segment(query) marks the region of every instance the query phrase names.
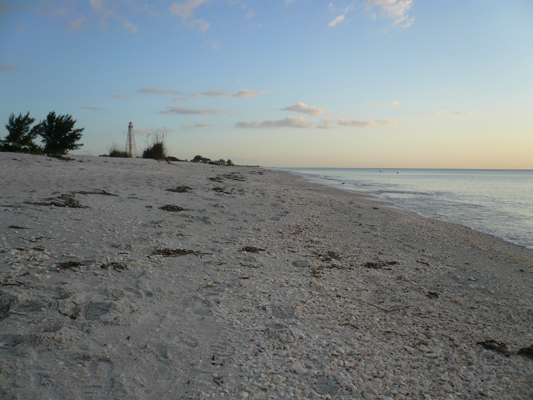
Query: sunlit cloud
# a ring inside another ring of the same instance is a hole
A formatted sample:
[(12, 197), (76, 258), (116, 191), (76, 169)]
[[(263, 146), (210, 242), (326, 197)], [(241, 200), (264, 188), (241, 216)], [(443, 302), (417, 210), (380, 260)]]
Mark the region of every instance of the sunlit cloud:
[(188, 23), (186, 24), (191, 28), (196, 28), (196, 27), (203, 32), (207, 31), (209, 29), (210, 25), (211, 24), (203, 20), (205, 19), (197, 19), (199, 20), (195, 20)]
[(173, 115), (208, 115), (225, 114), (230, 112), (217, 109), (197, 109), (186, 107), (168, 106), (168, 110), (159, 112), (162, 114)]
[(394, 20), (393, 25), (396, 26), (400, 26), (406, 28), (410, 26), (414, 23), (415, 17), (410, 17), (408, 13), (413, 5), (413, 0), (368, 0), (367, 5), (367, 11), (371, 10), (374, 7), (379, 7), (382, 15), (386, 18)]
[(254, 122), (240, 122), (236, 123), (235, 128), (256, 128), (277, 129), (286, 127), (293, 128), (309, 128), (313, 126), (313, 122), (305, 119), (304, 117), (292, 117), (290, 116), (280, 120), (266, 120), (260, 123)]
[(226, 98), (230, 97), (235, 98), (250, 98), (269, 93), (268, 91), (260, 91), (243, 89), (237, 92), (226, 92), (217, 90), (213, 90), (197, 93), (192, 93), (189, 98), (180, 97), (174, 100), (175, 103), (180, 103), (189, 100), (193, 100), (197, 98), (204, 97), (215, 97)]
[(130, 101), (132, 101), (132, 99), (128, 97), (119, 95), (114, 95), (111, 97), (115, 98), (122, 99)]
[(137, 90), (138, 93), (142, 93), (159, 94), (181, 94), (180, 92), (172, 89), (158, 89), (150, 87), (144, 87), (142, 88)]
[(398, 121), (392, 120), (370, 120), (348, 119), (340, 119), (336, 121), (340, 127), (353, 127), (363, 129), (368, 128), (379, 125), (387, 126), (395, 124)]
[(327, 25), (330, 27), (332, 27), (340, 23), (345, 19), (345, 15), (339, 15), (332, 21)]
[(0, 65), (0, 72), (14, 72), (18, 70), (17, 68), (10, 66), (4, 65)]
[(182, 126), (182, 129), (193, 130), (191, 129), (200, 128), (207, 128), (211, 126), (211, 123), (207, 122), (202, 122), (204, 123), (197, 123), (194, 125)]
[(89, 106), (82, 106), (81, 108), (93, 111), (105, 111), (101, 108)]
[(362, 105), (364, 106), (373, 107), (378, 108), (376, 107), (391, 106), (398, 106), (400, 103), (397, 101), (393, 100), (392, 102), (388, 103), (381, 104), (379, 103), (366, 103)]
[(291, 111), (298, 112), (313, 116), (318, 116), (324, 114), (326, 111), (315, 106), (308, 106), (305, 104), (301, 102), (295, 104), (282, 109), (284, 111)]

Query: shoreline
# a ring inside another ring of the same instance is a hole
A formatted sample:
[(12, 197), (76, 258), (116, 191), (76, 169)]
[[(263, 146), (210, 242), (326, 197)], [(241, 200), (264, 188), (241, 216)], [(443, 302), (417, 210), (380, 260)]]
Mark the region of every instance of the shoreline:
[[(523, 247), (529, 250), (533, 250), (533, 245), (522, 244), (506, 237), (498, 234), (482, 230), (482, 228), (478, 228), (461, 223), (445, 217), (438, 217), (425, 214), (422, 212), (417, 210), (408, 204), (403, 204), (390, 200), (380, 199), (378, 194), (370, 193), (365, 193), (358, 190), (345, 188), (338, 185), (331, 185), (325, 182), (316, 181), (318, 180), (329, 181), (339, 183), (342, 181), (335, 179), (330, 179), (306, 174), (295, 171), (291, 171), (291, 169), (275, 168), (270, 168), (273, 170), (280, 170), (300, 176), (307, 182), (337, 189), (348, 192), (371, 196), (378, 201), (386, 202), (394, 206), (407, 211), (412, 212), (423, 218), (435, 219), (439, 221), (459, 224), (473, 230), (518, 246)], [(533, 170), (482, 170), (476, 169), (472, 170), (462, 169), (456, 169), (452, 171), (522, 171), (529, 172)], [(411, 170), (420, 171), (433, 170), (431, 169), (396, 169), (388, 168), (391, 171)], [(354, 170), (361, 169), (366, 170), (370, 169), (377, 170), (387, 170), (387, 168), (379, 169), (377, 168), (347, 168), (345, 169)], [(447, 171), (447, 169), (434, 169), (437, 171)], [(292, 168), (293, 170), (297, 170), (299, 168)], [(331, 168), (337, 170), (340, 168)], [(304, 170), (308, 168), (300, 168)]]
[(159, 164), (153, 160), (126, 160), (81, 156), (70, 162), (0, 152), (5, 187), (0, 192), (0, 221), (4, 229), (0, 237), (0, 393), (6, 398), (50, 398), (54, 399), (110, 397), (119, 399), (234, 398), (329, 398), (346, 399), (469, 398), (528, 399), (533, 396), (533, 360), (517, 353), (533, 344), (533, 297), (533, 251), (456, 224), (429, 219), (367, 196), (308, 182), (288, 172), (251, 167), (220, 167), (187, 163)]

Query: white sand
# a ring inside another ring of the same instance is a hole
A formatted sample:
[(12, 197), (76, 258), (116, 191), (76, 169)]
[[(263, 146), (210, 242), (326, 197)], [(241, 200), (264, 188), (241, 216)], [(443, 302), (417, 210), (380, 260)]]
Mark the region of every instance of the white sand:
[[(162, 164), (151, 160), (77, 157), (71, 162), (21, 154), (0, 152), (0, 399), (155, 399), (247, 398), (429, 399), (533, 399), (533, 360), (515, 353), (533, 344), (533, 252), (456, 225), (425, 219), (367, 197), (308, 184), (287, 173), (248, 167), (222, 167), (185, 163)], [(476, 343), (489, 340), (505, 343), (506, 354), (484, 348)], [(180, 249), (198, 252), (176, 257), (153, 255), (156, 250)], [(178, 194), (165, 190), (186, 184), (193, 190)], [(187, 209), (173, 213), (159, 208), (168, 204)], [(58, 207), (65, 203), (88, 208)], [(207, 179), (223, 175), (219, 182)]]

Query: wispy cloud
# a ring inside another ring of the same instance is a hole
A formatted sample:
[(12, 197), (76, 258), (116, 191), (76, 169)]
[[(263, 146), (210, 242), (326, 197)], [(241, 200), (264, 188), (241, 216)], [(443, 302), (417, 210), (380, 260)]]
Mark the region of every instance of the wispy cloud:
[(298, 112), (313, 116), (318, 116), (324, 114), (326, 111), (315, 106), (308, 106), (305, 104), (301, 102), (295, 104), (282, 109), (284, 111), (291, 111)]
[(67, 25), (69, 30), (73, 31), (77, 31), (83, 27), (85, 22), (85, 18), (81, 17), (75, 20), (68, 23)]
[(122, 99), (130, 101), (132, 101), (132, 99), (126, 96), (116, 95), (111, 96), (114, 98)]
[(362, 105), (364, 106), (373, 107), (378, 108), (376, 107), (391, 106), (397, 106), (401, 103), (393, 99), (393, 101), (389, 103), (366, 103)]
[(345, 19), (345, 15), (343, 14), (338, 16), (327, 25), (330, 27), (332, 27), (340, 23)]
[(186, 129), (189, 130), (197, 128), (207, 128), (211, 126), (211, 123), (207, 122), (202, 122), (204, 123), (197, 123), (194, 125), (182, 126), (182, 129)]
[(414, 23), (415, 17), (410, 17), (408, 13), (415, 1), (411, 0), (368, 0), (367, 5), (367, 11), (370, 11), (374, 7), (379, 7), (382, 15), (386, 18), (394, 20), (393, 25), (395, 26), (399, 26), (406, 28), (410, 26)]
[(144, 87), (137, 90), (138, 93), (142, 93), (159, 94), (181, 94), (181, 92), (171, 89), (159, 89), (151, 87)]
[(369, 128), (374, 126), (381, 125), (387, 126), (395, 124), (398, 121), (392, 120), (370, 120), (350, 119), (346, 119), (345, 118), (337, 120), (337, 124), (342, 127), (354, 127), (362, 129)]
[(18, 69), (14, 67), (5, 65), (0, 65), (0, 72), (13, 72), (18, 71)]
[(117, 12), (118, 7), (124, 4), (128, 6), (129, 12), (135, 12), (146, 11), (146, 8), (139, 8), (139, 6), (133, 2), (129, 1), (123, 2), (104, 2), (104, 0), (89, 0), (91, 11), (100, 18), (100, 26), (106, 28), (110, 19), (114, 19), (128, 32), (132, 34), (138, 32), (138, 27), (126, 18), (123, 14), (123, 12)]
[(457, 111), (459, 112), (455, 112), (452, 114), (459, 115), (471, 115), (474, 114), (470, 111), (466, 112), (462, 111)]
[(191, 0), (179, 3), (174, 2), (169, 8), (171, 14), (184, 18), (188, 18), (192, 16), (194, 11), (206, 1), (204, 0)]
[(199, 93), (197, 93), (190, 96), (195, 97), (199, 97), (203, 96), (214, 97), (222, 97), (245, 98), (250, 98), (268, 93), (267, 91), (259, 91), (243, 89), (237, 92), (225, 92), (213, 90)]
[(293, 128), (309, 128), (313, 126), (313, 122), (305, 119), (304, 117), (292, 117), (290, 116), (280, 120), (266, 120), (260, 123), (254, 122), (240, 122), (236, 123), (235, 128), (256, 128), (277, 129), (286, 127)]
[(105, 111), (101, 108), (89, 106), (82, 106), (81, 108), (93, 111)]
[(173, 115), (205, 115), (226, 114), (230, 112), (217, 109), (197, 109), (186, 107), (168, 106), (168, 110), (159, 112), (162, 114)]
[(208, 30), (211, 24), (203, 19), (199, 19), (193, 20), (193, 15), (196, 9), (206, 2), (203, 0), (190, 0), (183, 2), (175, 2), (168, 8), (171, 14), (182, 18), (185, 25), (191, 28), (197, 28), (204, 32)]

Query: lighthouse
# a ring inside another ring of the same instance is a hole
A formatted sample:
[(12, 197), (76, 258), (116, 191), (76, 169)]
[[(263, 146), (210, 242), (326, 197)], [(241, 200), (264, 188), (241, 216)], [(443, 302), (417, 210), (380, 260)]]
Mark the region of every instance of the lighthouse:
[(128, 127), (128, 133), (126, 145), (126, 152), (130, 157), (134, 157), (136, 154), (136, 147), (133, 129), (133, 125), (132, 122), (129, 122)]

